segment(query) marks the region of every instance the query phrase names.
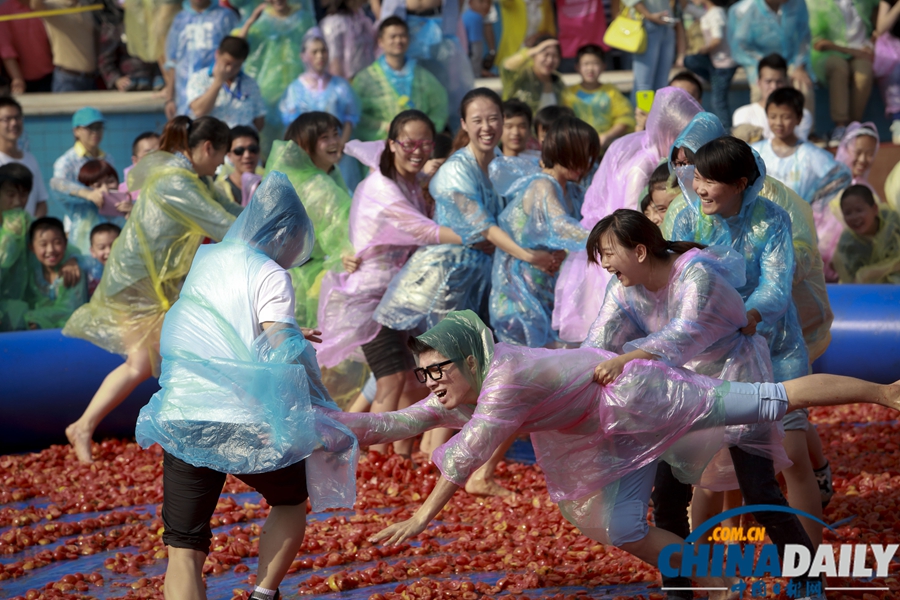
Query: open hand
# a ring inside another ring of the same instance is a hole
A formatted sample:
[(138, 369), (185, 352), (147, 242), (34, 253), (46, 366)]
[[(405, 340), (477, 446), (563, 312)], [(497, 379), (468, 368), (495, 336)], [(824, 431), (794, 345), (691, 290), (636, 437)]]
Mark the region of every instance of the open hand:
[(368, 541), (372, 543), (381, 541), (385, 541), (385, 545), (396, 545), (400, 544), (406, 540), (416, 536), (424, 531), (427, 527), (427, 523), (420, 523), (416, 516), (409, 519), (392, 525), (370, 537)]

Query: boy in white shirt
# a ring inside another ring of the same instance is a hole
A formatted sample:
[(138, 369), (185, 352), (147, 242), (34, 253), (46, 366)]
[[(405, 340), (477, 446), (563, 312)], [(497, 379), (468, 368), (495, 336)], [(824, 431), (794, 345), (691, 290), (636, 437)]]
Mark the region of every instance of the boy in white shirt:
[[(744, 124), (758, 127), (762, 130), (762, 139), (771, 140), (773, 135), (769, 127), (765, 108), (768, 97), (775, 90), (789, 86), (788, 69), (785, 59), (777, 54), (770, 54), (761, 59), (758, 65), (758, 77), (757, 84), (761, 96), (759, 102), (752, 103), (739, 108), (734, 113), (732, 120), (732, 127), (737, 127)], [(813, 124), (812, 116), (808, 110), (804, 108), (802, 117), (794, 132), (797, 138), (803, 141), (807, 140)]]

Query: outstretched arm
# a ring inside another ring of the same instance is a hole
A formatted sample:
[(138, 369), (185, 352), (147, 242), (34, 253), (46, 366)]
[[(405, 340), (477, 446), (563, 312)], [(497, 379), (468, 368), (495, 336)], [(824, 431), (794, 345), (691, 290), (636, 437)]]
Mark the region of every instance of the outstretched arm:
[(449, 481), (442, 476), (429, 496), (423, 504), (410, 519), (391, 525), (368, 539), (371, 543), (385, 540), (386, 544), (397, 545), (423, 532), (434, 517), (440, 512), (460, 486)]

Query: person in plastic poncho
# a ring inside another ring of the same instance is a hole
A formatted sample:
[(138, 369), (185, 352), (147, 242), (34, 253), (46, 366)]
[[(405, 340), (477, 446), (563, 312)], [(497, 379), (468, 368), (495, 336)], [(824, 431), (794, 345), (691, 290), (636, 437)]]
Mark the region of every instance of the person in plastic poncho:
[(290, 3), (286, 0), (269, 0), (259, 4), (245, 23), (239, 35), (247, 39), (252, 51), (244, 63), (243, 70), (257, 82), (266, 106), (267, 114), (266, 125), (261, 132), (263, 140), (263, 150), (266, 155), (273, 140), (281, 138), (284, 128), (290, 121), (282, 124), (277, 117), (278, 104), (288, 87), (305, 70), (301, 55), (304, 36), (315, 24), (315, 16), (305, 3)]
[(276, 590), (303, 542), (308, 496), (315, 511), (333, 508), (352, 508), (355, 501), (356, 439), (350, 431), (324, 414), (339, 410), (322, 383), (313, 348), (304, 336), (317, 342), (313, 332), (300, 330), (294, 319), (292, 286), (286, 269), (302, 265), (310, 257), (315, 242), (312, 224), (285, 174), (269, 173), (221, 243), (199, 248), (180, 295), (166, 317), (160, 344), (162, 358), (161, 389), (139, 413), (135, 439), (145, 449), (157, 442), (163, 449), (163, 540), (170, 552), (164, 592), (168, 598), (204, 598), (201, 570), (213, 535), (209, 524), (228, 472), (256, 488), (272, 507), (260, 537), (257, 589), (250, 598), (268, 600), (278, 597), (259, 590)]
[(443, 131), (448, 121), (448, 98), (447, 91), (436, 78), (415, 59), (407, 56), (410, 37), (409, 27), (400, 17), (386, 17), (380, 24), (378, 30), (378, 45), (383, 54), (370, 65), (354, 75), (352, 85), (361, 102), (361, 114), (359, 126), (356, 132), (357, 138), (364, 141), (384, 140), (387, 136), (390, 124), (394, 117), (403, 110), (416, 109), (426, 113), (435, 125), (436, 131)]
[[(326, 112), (335, 116), (342, 124), (341, 137), (344, 144), (349, 142), (360, 119), (360, 101), (347, 79), (330, 74), (328, 70), (330, 51), (319, 28), (315, 27), (307, 32), (303, 39), (302, 55), (306, 71), (289, 84), (278, 104), (278, 111), (284, 126), (288, 126), (302, 113), (314, 111)], [(348, 189), (352, 192), (360, 180), (359, 163), (346, 153), (341, 159), (339, 167)]]
[[(490, 175), (495, 188), (509, 203), (498, 218), (498, 224), (519, 246), (552, 251), (577, 251), (583, 249), (589, 232), (579, 224), (584, 191), (577, 183), (599, 161), (600, 143), (598, 134), (590, 125), (574, 117), (562, 117), (552, 124), (543, 145), (541, 167), (531, 159), (523, 157), (499, 157), (490, 164)], [(499, 341), (538, 348), (559, 341), (551, 325), (556, 275), (544, 272), (498, 249), (494, 254), (490, 299), (490, 321)]]
[[(383, 0), (380, 17), (385, 20), (393, 16), (405, 20), (409, 29), (409, 50), (406, 57), (415, 61), (430, 72), (446, 91), (449, 110), (449, 125), (452, 131), (457, 131), (460, 115), (459, 109), (462, 99), (468, 91), (475, 87), (471, 63), (458, 35), (465, 30), (460, 17), (461, 3), (455, 0), (428, 0), (417, 2), (402, 0)], [(419, 13), (412, 13), (408, 5), (416, 5)], [(441, 132), (444, 126), (435, 121), (436, 129)], [(411, 106), (415, 108), (424, 109), (418, 106)]]
[[(621, 137), (610, 145), (586, 193), (582, 209), (582, 226), (589, 231), (601, 219), (619, 208), (638, 209), (640, 200), (654, 170), (667, 155), (673, 141), (702, 108), (687, 92), (678, 88), (668, 87), (657, 92), (653, 106), (648, 117), (645, 130)], [(584, 249), (569, 254), (563, 264), (556, 285), (552, 322), (553, 329), (558, 330), (560, 338), (566, 342), (579, 343), (584, 340), (591, 325), (599, 312), (606, 286), (610, 278), (609, 274), (598, 267), (588, 263)]]
[(848, 188), (841, 197), (840, 204), (848, 228), (841, 234), (834, 261), (841, 283), (900, 283), (900, 215), (890, 207), (876, 203), (874, 196), (867, 186), (855, 185)]
[(297, 322), (304, 327), (316, 327), (320, 285), (326, 271), (342, 271), (342, 257), (352, 257), (353, 249), (348, 238), (351, 199), (337, 164), (341, 158), (341, 123), (330, 113), (312, 111), (301, 114), (291, 125), (285, 135), (287, 141), (275, 141), (267, 166), (268, 171), (278, 171), (286, 174), (298, 195), (302, 198), (316, 232), (316, 243), (311, 260), (301, 267), (290, 269), (295, 289)]
[(108, 375), (79, 419), (67, 428), (66, 433), (81, 462), (91, 462), (91, 437), (98, 423), (127, 397), (136, 386), (158, 371), (158, 347), (163, 318), (176, 299), (197, 249), (205, 237), (220, 241), (236, 218), (226, 211), (207, 178), (212, 177), (227, 153), (230, 134), (228, 126), (211, 116), (193, 120), (178, 116), (166, 125), (160, 143), (160, 150), (145, 156), (129, 174), (129, 188), (141, 190), (140, 199), (113, 247), (100, 283), (90, 301), (75, 312), (63, 330), (63, 335), (84, 339), (110, 352), (128, 357), (126, 362)]
[[(759, 331), (766, 339), (770, 350), (775, 381), (785, 381), (809, 373), (809, 355), (791, 293), (795, 264), (789, 215), (777, 205), (758, 196), (765, 181), (765, 163), (746, 143), (728, 136), (707, 142), (695, 155), (694, 191), (688, 205), (676, 215), (671, 239), (731, 246), (746, 258), (746, 284), (737, 288), (744, 299), (748, 322), (745, 332)], [(822, 499), (810, 459), (807, 434), (809, 425), (805, 411), (796, 411), (784, 419), (785, 446), (792, 465), (784, 470), (791, 505), (815, 516), (821, 516)], [(804, 524), (814, 544), (821, 542), (821, 526), (807, 520)]]
[(490, 244), (547, 272), (556, 272), (560, 257), (543, 250), (531, 250), (520, 247), (496, 222), (504, 207), (502, 199), (496, 193), (488, 176), (489, 165), (495, 158), (503, 127), (502, 102), (495, 92), (484, 88), (477, 88), (466, 95), (461, 108), (463, 113), (462, 130), (456, 139), (466, 145), (449, 157), (430, 181), (429, 190), (435, 201), (435, 222), (454, 231), (465, 245), (441, 244), (419, 248), (394, 278), (375, 312), (375, 320), (383, 325), (399, 331), (411, 331), (422, 325), (429, 327), (434, 326), (452, 310), (473, 309), (486, 317), (492, 260)]
[[(617, 546), (656, 566), (661, 548), (684, 541), (676, 535), (647, 525), (646, 514), (657, 461), (664, 458), (674, 466), (681, 481), (697, 481), (707, 462), (721, 446), (725, 426), (779, 420), (785, 409), (856, 401), (873, 402), (896, 408), (900, 402), (899, 385), (882, 386), (840, 376), (814, 375), (781, 384), (727, 382), (669, 366), (658, 360), (632, 360), (614, 380), (602, 386), (593, 381), (598, 364), (618, 357), (614, 353), (593, 348), (565, 349), (534, 349), (493, 343), (492, 334), (473, 312), (452, 312), (438, 325), (414, 340), (419, 366), (417, 376), (426, 379), (432, 395), (408, 409), (385, 414), (338, 413), (333, 416), (354, 431), (362, 445), (414, 436), (433, 427), (454, 427), (462, 430), (431, 457), (443, 475), (428, 498), (409, 520), (393, 524), (370, 539), (396, 545), (422, 532), (473, 472), (490, 457), (495, 448), (515, 433), (530, 433), (537, 460), (547, 478), (548, 493), (566, 518), (592, 539)], [(722, 580), (704, 582), (722, 587)]]
[[(744, 334), (747, 318), (743, 300), (735, 288), (745, 284), (744, 256), (725, 246), (704, 246), (688, 242), (666, 242), (657, 227), (640, 212), (620, 209), (604, 219), (592, 230), (588, 245), (589, 259), (618, 275), (609, 283), (602, 309), (583, 345), (620, 353), (620, 357), (601, 367), (603, 375), (614, 374), (632, 359), (654, 358), (672, 366), (682, 366), (704, 375), (735, 381), (772, 381), (772, 370), (767, 343), (762, 336)], [(782, 444), (783, 432), (776, 422), (727, 427), (726, 444), (704, 472), (699, 485), (712, 490), (734, 489), (739, 487), (748, 505), (788, 505), (774, 476), (790, 463)], [(678, 480), (667, 462), (659, 462), (653, 494), (655, 525), (686, 538), (690, 532), (687, 508), (692, 499), (692, 487)], [(785, 544), (798, 544), (815, 551), (797, 516), (788, 513), (760, 512), (756, 518), (766, 527), (783, 558)], [(664, 578), (664, 588), (690, 588), (687, 578)], [(702, 523), (711, 515), (695, 518), (694, 523)]]

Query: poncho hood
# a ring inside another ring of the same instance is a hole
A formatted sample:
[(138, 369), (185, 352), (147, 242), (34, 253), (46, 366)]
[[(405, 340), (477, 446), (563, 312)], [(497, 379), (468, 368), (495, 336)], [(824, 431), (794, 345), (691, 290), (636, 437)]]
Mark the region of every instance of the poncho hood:
[[(471, 310), (451, 312), (439, 323), (421, 335), (417, 339), (433, 348), (453, 361), (463, 374), (476, 393), (480, 393), (483, 382), (487, 375), (494, 353), (493, 335), (478, 316)], [(465, 361), (468, 356), (473, 356), (477, 364), (476, 374), (472, 374)]]

